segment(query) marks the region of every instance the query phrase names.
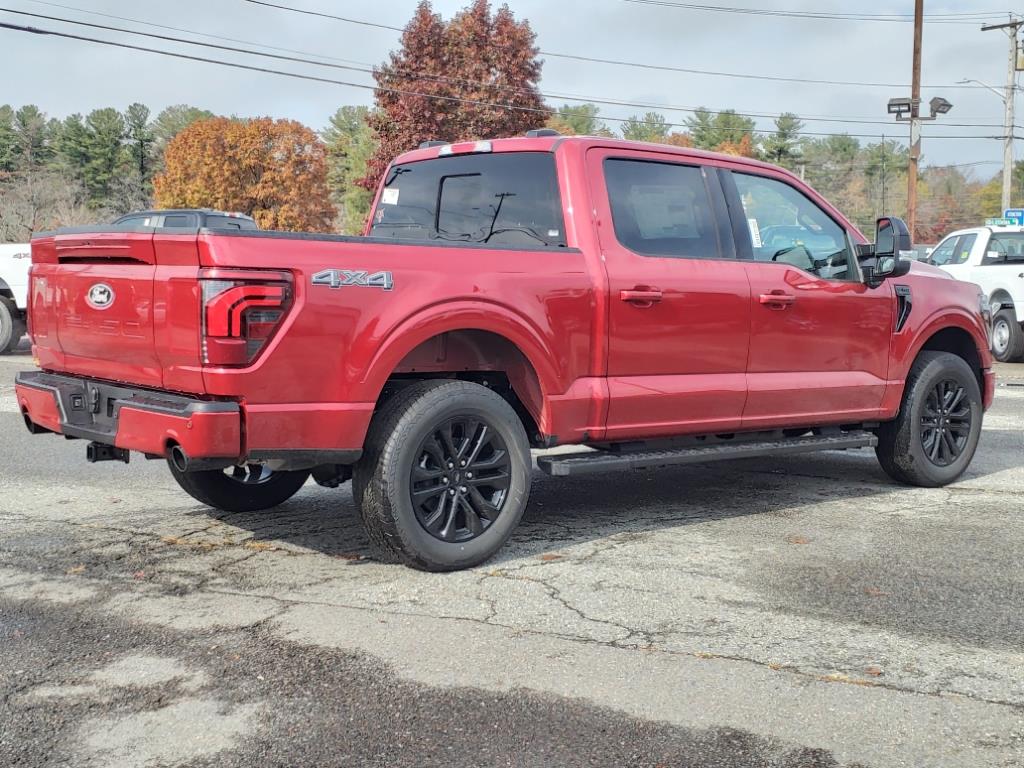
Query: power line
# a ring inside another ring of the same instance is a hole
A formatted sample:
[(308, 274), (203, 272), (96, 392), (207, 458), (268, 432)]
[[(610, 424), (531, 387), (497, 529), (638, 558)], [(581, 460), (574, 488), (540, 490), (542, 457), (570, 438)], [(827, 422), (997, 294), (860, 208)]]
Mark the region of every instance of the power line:
[[(676, 8), (688, 10), (735, 14), (835, 21), (857, 21), (906, 23), (913, 21), (913, 15), (901, 14), (878, 14), (844, 13), (817, 11), (803, 11), (725, 6), (664, 0), (624, 0), (629, 3)], [(998, 17), (1004, 17), (1006, 12), (988, 12), (958, 13), (939, 13), (929, 14), (925, 19), (926, 23), (974, 24)]]
[[(379, 23), (363, 21), (310, 10), (302, 10), (301, 12), (305, 14), (365, 26), (402, 32), (404, 28)], [(246, 0), (253, 4), (291, 11), (298, 11), (296, 9), (262, 0)]]
[[(670, 71), (690, 74), (755, 80), (843, 86), (890, 88), (909, 88), (909, 84), (847, 81), (801, 78), (725, 72), (627, 61), (540, 50), (541, 55), (588, 62), (632, 67), (650, 70)], [(242, 0), (252, 4), (270, 7), (295, 13), (314, 16), (349, 23), (357, 23), (400, 32), (405, 30), (395, 26), (353, 20), (346, 17), (259, 0)], [(957, 84), (924, 86), (930, 88), (977, 90), (980, 86)]]
[(312, 55), (328, 60), (370, 67), (374, 66), (369, 63), (336, 57), (318, 53), (314, 54), (301, 50), (248, 41), (241, 39), (223, 36), (136, 19), (57, 3), (46, 0), (25, 0), (32, 3), (100, 17), (113, 19), (154, 28), (197, 35), (201, 37), (256, 46), (261, 48), (305, 55)]
[[(85, 14), (108, 18), (154, 28), (179, 32), (217, 40), (239, 43), (272, 50), (311, 56), (322, 59), (373, 68), (374, 64), (362, 61), (341, 58), (317, 52), (312, 52), (218, 35), (146, 21), (138, 19), (95, 11), (43, 0), (25, 0), (35, 4), (59, 8)], [(800, 114), (801, 120), (839, 121), (844, 120), (872, 120), (872, 117), (842, 115), (836, 116)], [(552, 96), (552, 98), (576, 99), (588, 102), (596, 102), (597, 98), (576, 94), (568, 94), (564, 96)], [(652, 104), (650, 108), (674, 110), (672, 105)], [(752, 114), (754, 110), (741, 110), (741, 114)]]
[[(159, 34), (29, 12), (0, 7), (0, 11), (24, 16), (108, 31), (128, 34), (166, 41), (285, 61), (329, 68), (374, 74), (374, 69), (344, 64), (317, 61), (313, 59), (277, 54)], [(633, 102), (615, 99), (607, 99), (559, 94), (539, 93), (541, 97), (551, 100), (561, 100), (645, 109), (661, 109), (680, 112), (696, 113), (704, 108), (697, 107)], [(408, 73), (398, 70), (399, 75), (409, 79), (417, 79), (484, 87), (521, 94), (533, 95), (533, 91), (502, 86), (492, 86), (486, 83), (415, 73)], [(888, 125), (890, 121), (867, 119), (850, 119), (823, 117), (800, 117), (800, 121), (871, 125)], [(942, 127), (981, 128), (1000, 128), (1002, 124), (968, 123), (952, 123), (944, 122)], [(733, 111), (738, 116), (748, 118), (778, 119), (781, 114)], [(717, 110), (705, 110), (712, 113)]]
[[(0, 28), (42, 36), (49, 36), (150, 53), (175, 58), (309, 81), (338, 85), (360, 89), (443, 101), (535, 113), (546, 117), (551, 114), (551, 110), (504, 103), (499, 103), (461, 97), (425, 93), (403, 89), (357, 83), (222, 60), (169, 51), (62, 32), (0, 22)], [(799, 132), (795, 135), (824, 137), (840, 135), (852, 138), (879, 138), (882, 134), (839, 134), (819, 132)], [(933, 137), (937, 139), (986, 139), (995, 137), (971, 135), (946, 135)], [(748, 130), (738, 129), (737, 133), (748, 133), (769, 134), (773, 132), (756, 128)], [(630, 122), (629, 118), (608, 118), (602, 119), (619, 122)], [(684, 124), (665, 122), (666, 127), (688, 127)]]

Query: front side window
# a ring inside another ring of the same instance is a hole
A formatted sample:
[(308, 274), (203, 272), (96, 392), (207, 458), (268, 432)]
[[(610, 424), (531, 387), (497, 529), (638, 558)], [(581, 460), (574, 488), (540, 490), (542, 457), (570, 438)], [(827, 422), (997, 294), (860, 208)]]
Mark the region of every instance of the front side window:
[(967, 263), (969, 259), (977, 239), (977, 234), (968, 234), (960, 237), (955, 247), (952, 259), (949, 263), (953, 265), (959, 265)]
[(950, 264), (953, 260), (954, 256), (957, 252), (957, 244), (960, 240), (960, 236), (951, 236), (939, 244), (932, 252), (929, 257), (929, 262), (934, 265), (939, 266), (945, 266)]
[(624, 246), (641, 255), (679, 258), (719, 258), (719, 246), (713, 214), (703, 172), (699, 167), (659, 162), (610, 158), (604, 161), (604, 171), (616, 238)]
[(985, 263), (994, 264), (1011, 262), (1016, 263), (1024, 262), (1024, 233), (994, 233), (991, 238), (986, 253)]
[(371, 235), (378, 237), (533, 247), (565, 247), (566, 241), (554, 157), (548, 152), (509, 153), (458, 155), (393, 166), (389, 171), (372, 219)]
[(848, 280), (858, 279), (858, 275), (852, 264), (850, 245), (845, 230), (816, 204), (796, 188), (776, 179), (733, 172), (733, 177), (742, 202), (755, 260), (790, 264), (825, 279)]

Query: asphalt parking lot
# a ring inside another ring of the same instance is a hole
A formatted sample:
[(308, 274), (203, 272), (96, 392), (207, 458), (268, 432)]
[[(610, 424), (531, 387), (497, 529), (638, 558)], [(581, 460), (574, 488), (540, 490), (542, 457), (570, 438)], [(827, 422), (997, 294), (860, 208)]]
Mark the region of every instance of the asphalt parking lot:
[(0, 766), (652, 766), (1024, 766), (1024, 365), (1005, 366), (976, 460), (964, 481), (943, 490), (907, 489), (890, 484), (869, 452), (833, 453), (569, 481), (536, 476), (526, 521), (498, 559), (474, 571), (434, 576), (373, 561), (347, 488), (331, 491), (311, 484), (278, 511), (229, 515), (205, 509), (179, 490), (160, 461), (88, 466), (83, 443), (28, 435), (14, 404), (12, 377), (32, 362), (24, 352), (0, 359)]

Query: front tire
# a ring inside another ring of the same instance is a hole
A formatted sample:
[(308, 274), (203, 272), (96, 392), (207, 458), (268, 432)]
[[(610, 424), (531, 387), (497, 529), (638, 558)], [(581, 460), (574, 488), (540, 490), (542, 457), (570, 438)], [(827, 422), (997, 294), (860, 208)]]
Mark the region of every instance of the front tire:
[(408, 386), (388, 401), (375, 417), (369, 433), (364, 456), (356, 466), (354, 487), (361, 491), (360, 511), (370, 540), (387, 560), (397, 561), (422, 570), (451, 571), (480, 565), (499, 550), (519, 522), (528, 502), (532, 464), (526, 432), (516, 412), (501, 396), (482, 386), (464, 381), (430, 380)]
[(1024, 360), (1024, 332), (1013, 308), (1006, 308), (997, 312), (992, 321), (992, 352), (995, 359), (1001, 362), (1018, 362)]
[(172, 460), (167, 461), (174, 478), (185, 491), (199, 502), (225, 512), (251, 512), (265, 510), (282, 504), (296, 494), (308, 479), (309, 471), (271, 471), (260, 465), (254, 464), (219, 470), (183, 472), (176, 468)]
[(940, 487), (955, 481), (968, 467), (975, 453), (982, 428), (983, 406), (980, 388), (974, 372), (964, 360), (949, 352), (921, 352), (915, 361), (908, 377), (899, 415), (894, 421), (885, 423), (879, 428), (876, 454), (883, 469), (897, 482), (923, 487)]

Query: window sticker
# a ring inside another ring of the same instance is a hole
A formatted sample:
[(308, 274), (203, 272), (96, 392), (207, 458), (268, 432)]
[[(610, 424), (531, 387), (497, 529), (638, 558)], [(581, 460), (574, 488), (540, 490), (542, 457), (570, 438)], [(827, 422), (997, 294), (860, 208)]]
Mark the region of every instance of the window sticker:
[(762, 248), (762, 242), (758, 222), (756, 218), (748, 218), (748, 224), (751, 236), (753, 248)]
[(385, 188), (382, 192), (381, 203), (387, 205), (398, 205), (399, 201), (399, 195), (400, 191), (399, 188)]

